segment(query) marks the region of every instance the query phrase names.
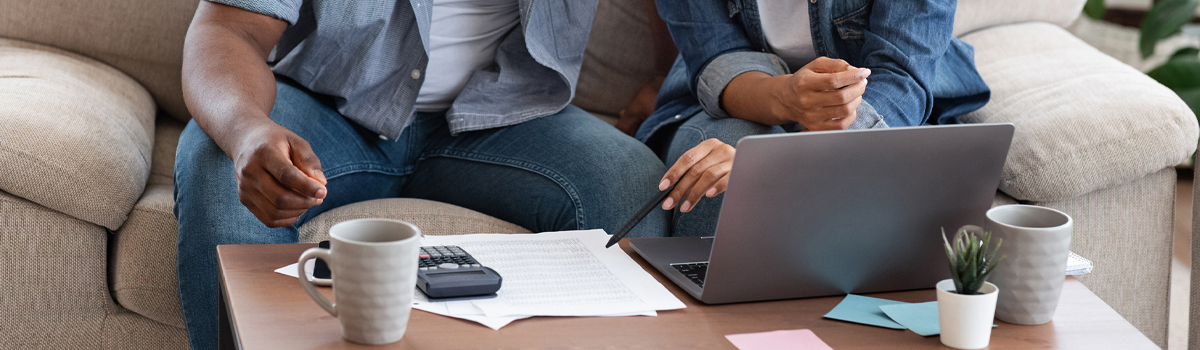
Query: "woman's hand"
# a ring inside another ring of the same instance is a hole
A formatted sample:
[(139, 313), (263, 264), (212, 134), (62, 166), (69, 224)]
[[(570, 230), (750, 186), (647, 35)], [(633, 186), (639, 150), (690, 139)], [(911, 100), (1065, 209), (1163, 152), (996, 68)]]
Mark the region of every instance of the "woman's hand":
[(862, 100), (870, 70), (851, 66), (843, 60), (819, 57), (792, 74), (786, 75), (787, 79), (780, 89), (776, 90), (774, 96), (783, 112), (778, 112), (780, 118), (797, 122), (810, 131), (847, 129), (856, 117), (856, 109)]
[(733, 117), (769, 125), (779, 125), (789, 122), (797, 122), (808, 130), (835, 130), (846, 129), (856, 118), (856, 109), (862, 100), (870, 70), (851, 66), (843, 60), (819, 57), (792, 74), (773, 76), (757, 71), (746, 72), (734, 78), (726, 87), (722, 95), (722, 107)]
[(714, 138), (704, 141), (682, 155), (666, 173), (659, 185), (660, 191), (665, 190), (673, 184), (677, 184), (662, 205), (663, 210), (672, 210), (677, 203), (681, 203), (680, 208), (681, 212), (689, 212), (703, 196), (713, 197), (724, 192), (728, 183), (728, 177), (736, 151), (734, 147)]

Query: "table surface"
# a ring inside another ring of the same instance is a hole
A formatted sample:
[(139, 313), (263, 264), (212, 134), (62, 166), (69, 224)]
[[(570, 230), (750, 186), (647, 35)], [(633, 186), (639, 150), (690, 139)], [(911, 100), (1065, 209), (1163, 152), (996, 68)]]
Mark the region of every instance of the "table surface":
[[(894, 330), (827, 319), (821, 317), (840, 302), (842, 297), (813, 298), (709, 306), (699, 303), (661, 275), (629, 248), (627, 239), (621, 241), (621, 248), (687, 305), (685, 309), (659, 312), (658, 317), (536, 317), (517, 321), (499, 330), (492, 330), (473, 322), (413, 310), (406, 334), (399, 342), (381, 346), (365, 346), (347, 342), (341, 338), (339, 322), (311, 300), (294, 278), (275, 273), (275, 269), (296, 262), (300, 254), (315, 244), (247, 245), (223, 245), (217, 247), (223, 293), (234, 334), (242, 349), (410, 349), (535, 348), (735, 349), (723, 336), (729, 334), (808, 328), (835, 349), (924, 349), (945, 348), (937, 336), (923, 337), (906, 330)], [(1037, 326), (1019, 326), (998, 321), (993, 331), (989, 349), (1157, 349), (1156, 345), (1074, 278), (1067, 277), (1053, 322)], [(909, 302), (936, 301), (934, 289), (914, 291), (868, 294), (874, 297)], [(333, 292), (330, 288), (319, 288), (331, 301)]]

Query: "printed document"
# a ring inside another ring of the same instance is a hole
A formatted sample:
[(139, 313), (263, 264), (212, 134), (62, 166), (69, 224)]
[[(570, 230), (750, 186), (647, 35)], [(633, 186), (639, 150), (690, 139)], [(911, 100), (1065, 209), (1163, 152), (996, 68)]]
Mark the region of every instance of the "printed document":
[[(471, 320), (497, 330), (515, 320), (535, 316), (601, 316), (656, 315), (656, 310), (682, 309), (685, 305), (619, 248), (603, 248), (609, 237), (603, 230), (587, 230), (524, 234), (482, 234), (447, 236), (426, 236), (421, 239), (424, 246), (457, 245), (472, 255), (481, 264), (497, 271), (503, 278), (503, 285), (494, 298), (446, 301), (430, 301), (418, 290), (414, 299), (414, 308), (438, 314)], [(297, 268), (293, 265), (276, 271), (293, 276)]]

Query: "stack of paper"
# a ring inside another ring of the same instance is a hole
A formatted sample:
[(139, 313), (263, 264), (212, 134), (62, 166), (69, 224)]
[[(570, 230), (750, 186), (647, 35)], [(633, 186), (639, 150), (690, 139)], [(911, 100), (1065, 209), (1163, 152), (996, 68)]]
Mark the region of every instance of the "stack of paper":
[[(686, 306), (620, 249), (604, 249), (609, 236), (602, 230), (524, 234), (485, 234), (423, 237), (422, 246), (459, 245), (482, 264), (495, 270), (503, 277), (502, 287), (495, 298), (448, 301), (429, 301), (419, 290), (414, 294), (414, 308), (437, 314), (475, 321), (493, 329), (498, 329), (516, 320), (533, 316), (621, 316), (640, 315), (655, 316), (657, 310), (681, 309)], [(294, 264), (276, 271), (293, 276), (296, 268)]]
[(1066, 271), (1066, 275), (1071, 276), (1087, 274), (1091, 272), (1093, 268), (1093, 263), (1089, 260), (1084, 258), (1073, 252), (1070, 251)]

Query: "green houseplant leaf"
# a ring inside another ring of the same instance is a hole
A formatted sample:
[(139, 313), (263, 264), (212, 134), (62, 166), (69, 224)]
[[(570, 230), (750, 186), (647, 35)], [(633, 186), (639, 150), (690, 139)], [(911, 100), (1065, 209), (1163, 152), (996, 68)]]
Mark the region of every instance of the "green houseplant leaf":
[(1198, 88), (1193, 88), (1177, 90), (1175, 91), (1179, 97), (1183, 100), (1196, 115), (1200, 116), (1200, 87), (1196, 87)]
[[(1200, 50), (1193, 48), (1184, 48), (1173, 54), (1165, 63), (1160, 66), (1155, 68), (1147, 73), (1150, 77), (1167, 87), (1178, 92), (1182, 90), (1200, 88)], [(1197, 107), (1189, 103), (1189, 106)]]
[(1102, 19), (1105, 13), (1106, 6), (1105, 5), (1105, 0), (1087, 0), (1084, 6), (1083, 10), (1086, 15), (1091, 18), (1096, 19)]
[(1003, 240), (997, 239), (995, 246), (991, 245), (991, 232), (985, 232), (977, 226), (967, 225), (959, 229), (952, 243), (946, 238), (944, 230), (942, 231), (945, 251), (948, 259), (951, 276), (958, 294), (969, 295), (976, 294), (993, 272), (998, 263), (1004, 257), (996, 258), (996, 254)]
[(1152, 55), (1158, 41), (1177, 32), (1192, 18), (1197, 4), (1196, 0), (1164, 0), (1154, 5), (1142, 20), (1139, 41), (1139, 50), (1143, 59)]

